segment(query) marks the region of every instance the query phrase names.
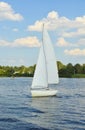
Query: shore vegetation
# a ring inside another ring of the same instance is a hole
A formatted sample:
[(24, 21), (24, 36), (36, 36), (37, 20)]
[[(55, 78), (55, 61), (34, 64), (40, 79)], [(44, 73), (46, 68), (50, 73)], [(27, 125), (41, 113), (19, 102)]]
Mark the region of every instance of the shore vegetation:
[[(71, 63), (67, 63), (69, 64), (65, 65), (61, 62), (59, 60), (56, 64), (58, 67), (59, 77), (61, 77), (65, 78), (63, 77), (68, 78), (85, 78), (85, 64), (80, 65), (80, 64), (71, 65), (73, 64)], [(36, 65), (31, 66), (27, 67), (22, 65), (23, 66), (17, 67), (19, 66), (0, 66), (0, 77), (33, 77), (35, 71)]]

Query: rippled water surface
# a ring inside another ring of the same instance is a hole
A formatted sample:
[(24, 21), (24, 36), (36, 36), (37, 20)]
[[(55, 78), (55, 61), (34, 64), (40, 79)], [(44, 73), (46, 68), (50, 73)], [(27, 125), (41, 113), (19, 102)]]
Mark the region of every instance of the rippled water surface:
[(31, 98), (30, 93), (30, 88), (32, 80), (32, 78), (0, 78), (0, 130), (47, 130), (85, 130), (85, 79), (70, 79), (62, 78), (61, 77), (60, 82), (56, 87), (58, 89), (58, 93), (56, 97), (35, 98)]

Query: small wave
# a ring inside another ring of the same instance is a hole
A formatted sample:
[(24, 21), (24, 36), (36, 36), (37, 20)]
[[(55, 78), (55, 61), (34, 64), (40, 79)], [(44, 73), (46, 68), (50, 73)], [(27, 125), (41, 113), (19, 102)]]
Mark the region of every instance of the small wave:
[(79, 94), (75, 94), (75, 96), (79, 97), (83, 97), (84, 99), (85, 95)]
[(13, 123), (14, 122), (18, 122), (19, 120), (15, 118), (0, 118), (0, 122), (9, 122)]
[(70, 120), (66, 120), (66, 119), (63, 121), (67, 123), (65, 124), (69, 123), (67, 124), (76, 125), (85, 125), (85, 122), (83, 122), (79, 120), (80, 121)]
[(74, 97), (71, 95), (63, 95), (59, 96), (59, 98), (68, 99)]
[[(21, 120), (19, 120), (15, 118), (0, 118), (0, 122), (3, 122), (1, 126), (0, 124), (0, 130), (48, 130), (48, 129), (41, 127), (35, 124), (24, 121), (20, 119)], [(9, 123), (8, 124), (10, 123), (10, 125), (6, 125), (5, 123)], [(4, 124), (4, 125), (3, 126), (3, 124)]]
[(24, 110), (29, 112), (42, 113), (46, 113), (42, 111), (34, 108), (22, 107), (11, 107), (8, 109), (17, 110)]

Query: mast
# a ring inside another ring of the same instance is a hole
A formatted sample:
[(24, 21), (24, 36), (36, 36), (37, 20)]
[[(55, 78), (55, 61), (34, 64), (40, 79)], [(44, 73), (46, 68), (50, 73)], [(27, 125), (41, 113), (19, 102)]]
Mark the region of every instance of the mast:
[[(45, 64), (46, 70), (46, 74), (47, 84), (48, 82), (48, 74), (47, 67), (47, 63), (45, 51), (44, 42), (44, 32), (43, 34), (44, 30), (44, 24), (43, 22), (42, 31), (42, 43), (43, 51), (45, 59)], [(48, 87), (48, 83), (46, 87), (47, 89)]]

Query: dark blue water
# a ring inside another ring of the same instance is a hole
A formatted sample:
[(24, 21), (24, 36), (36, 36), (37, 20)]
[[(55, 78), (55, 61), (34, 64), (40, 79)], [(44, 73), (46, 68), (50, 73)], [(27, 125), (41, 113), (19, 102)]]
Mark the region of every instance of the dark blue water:
[(0, 78), (0, 130), (85, 130), (85, 79), (60, 79), (60, 83), (57, 85), (58, 93), (57, 97), (33, 98), (33, 100), (30, 96), (30, 88), (32, 80), (31, 78), (13, 78), (15, 79), (9, 78)]

